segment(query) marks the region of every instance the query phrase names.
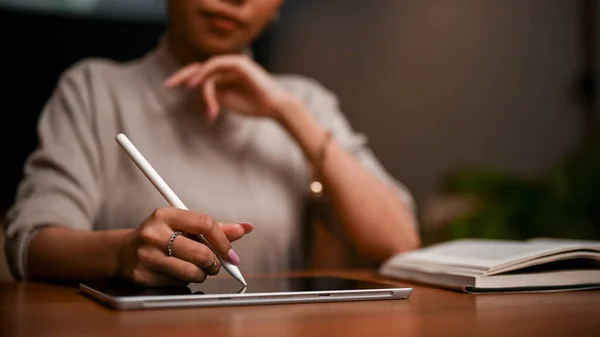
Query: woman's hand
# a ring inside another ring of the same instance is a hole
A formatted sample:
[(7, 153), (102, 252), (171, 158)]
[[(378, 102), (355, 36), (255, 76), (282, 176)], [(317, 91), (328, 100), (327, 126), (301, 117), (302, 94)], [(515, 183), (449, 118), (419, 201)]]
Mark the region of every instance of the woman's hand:
[[(119, 257), (119, 276), (136, 284), (144, 286), (165, 286), (186, 285), (191, 282), (203, 282), (208, 275), (216, 275), (220, 268), (220, 262), (207, 246), (195, 240), (198, 235), (203, 235), (211, 244), (219, 255), (235, 265), (239, 265), (239, 258), (231, 246), (230, 242), (237, 240), (252, 231), (252, 224), (219, 224), (210, 216), (170, 207), (155, 210), (145, 221), (126, 238)], [(172, 256), (168, 256), (167, 247), (172, 234), (178, 230), (186, 234), (175, 237), (171, 245)]]
[(248, 57), (243, 55), (226, 55), (214, 57), (203, 63), (192, 63), (182, 68), (165, 81), (165, 87), (172, 87), (185, 85), (191, 88), (198, 88), (202, 100), (206, 108), (208, 120), (212, 121), (216, 118), (221, 108), (229, 109), (246, 115), (273, 118), (277, 120), (282, 106), (292, 99), (292, 95), (277, 84), (270, 74)]

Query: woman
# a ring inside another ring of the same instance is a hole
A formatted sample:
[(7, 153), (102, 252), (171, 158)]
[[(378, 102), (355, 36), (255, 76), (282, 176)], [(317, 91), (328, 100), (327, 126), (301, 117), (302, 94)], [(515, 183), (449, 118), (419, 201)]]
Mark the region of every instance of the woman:
[[(409, 193), (390, 178), (365, 146), (363, 139), (353, 133), (340, 113), (334, 96), (314, 81), (295, 76), (271, 76), (242, 52), (277, 14), (282, 0), (169, 0), (168, 7), (170, 26), (157, 48), (137, 61), (122, 63), (89, 58), (73, 66), (62, 75), (55, 92), (42, 112), (39, 123), (40, 146), (26, 161), (25, 176), (8, 217), (7, 244), (10, 266), (17, 279), (83, 279), (120, 278), (148, 287), (201, 282), (218, 272), (220, 265), (210, 249), (194, 240), (193, 235), (202, 234), (214, 245), (218, 254), (241, 268), (242, 272), (269, 272), (292, 269), (301, 264), (301, 208), (313, 171), (317, 173), (345, 234), (359, 252), (376, 261), (420, 246)], [(117, 145), (114, 136), (124, 131), (193, 212), (165, 207), (165, 201)], [(231, 245), (253, 230), (256, 224), (254, 233)]]

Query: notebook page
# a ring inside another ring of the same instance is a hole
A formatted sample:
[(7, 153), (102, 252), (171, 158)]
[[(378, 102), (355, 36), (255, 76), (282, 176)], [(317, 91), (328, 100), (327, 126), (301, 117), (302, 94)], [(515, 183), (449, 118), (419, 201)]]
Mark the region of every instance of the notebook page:
[(531, 244), (540, 244), (555, 245), (555, 246), (562, 245), (560, 246), (567, 245), (576, 245), (581, 246), (582, 249), (600, 249), (600, 241), (584, 240), (567, 239), (557, 238), (551, 238), (539, 237), (541, 238), (536, 238), (525, 241)]
[(401, 254), (397, 261), (407, 260), (427, 263), (428, 261), (437, 264), (442, 264), (475, 267), (483, 269), (489, 269), (508, 260), (516, 259), (520, 260), (524, 256), (540, 252), (556, 246), (551, 244), (538, 244), (532, 245), (526, 242), (512, 241), (501, 241), (478, 239), (463, 239), (434, 245), (417, 251)]
[(519, 256), (514, 256), (496, 265), (491, 271), (496, 272), (499, 270), (504, 269), (512, 265), (521, 264), (530, 260), (537, 259), (554, 255), (556, 259), (561, 258), (556, 254), (564, 255), (565, 253), (579, 251), (589, 251), (590, 255), (594, 252), (600, 253), (600, 245), (598, 242), (588, 241), (567, 240), (557, 239), (537, 239), (524, 242), (530, 249)]

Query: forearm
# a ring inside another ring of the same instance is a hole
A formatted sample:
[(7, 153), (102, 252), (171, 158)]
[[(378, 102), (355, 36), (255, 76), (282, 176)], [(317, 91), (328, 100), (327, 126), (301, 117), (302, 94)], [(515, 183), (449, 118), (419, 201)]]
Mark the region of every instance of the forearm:
[[(320, 176), (326, 192), (332, 203), (335, 212), (351, 241), (362, 254), (379, 261), (399, 252), (417, 248), (420, 244), (411, 211), (401, 200), (397, 190), (382, 181), (368, 170), (350, 154), (334, 142), (329, 142), (325, 155), (320, 163)], [(286, 106), (282, 113), (281, 123), (297, 141), (307, 157), (314, 165), (327, 132), (312, 116), (301, 103), (295, 102)]]
[(30, 279), (55, 280), (83, 280), (104, 279), (113, 277), (117, 274), (119, 254), (125, 238), (131, 230), (87, 231), (75, 230), (60, 226), (49, 226), (40, 230), (33, 238), (29, 246), (28, 255), (28, 273)]
[(419, 237), (415, 229), (414, 218), (408, 206), (400, 198), (398, 191), (375, 176), (349, 154), (333, 142), (328, 149), (321, 166), (321, 178), (327, 194), (331, 201), (337, 216), (351, 240), (362, 254), (376, 260), (381, 261), (397, 253), (417, 248), (420, 244)]

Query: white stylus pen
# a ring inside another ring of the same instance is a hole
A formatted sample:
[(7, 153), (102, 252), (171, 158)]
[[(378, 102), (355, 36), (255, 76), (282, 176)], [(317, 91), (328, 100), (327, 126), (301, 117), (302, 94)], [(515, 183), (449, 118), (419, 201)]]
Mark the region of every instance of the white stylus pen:
[[(133, 144), (126, 135), (121, 133), (117, 135), (116, 140), (138, 167), (167, 201), (171, 206), (185, 210), (189, 210), (167, 184), (144, 157)], [(212, 250), (215, 255), (220, 261), (224, 269), (232, 276), (245, 286), (247, 286), (247, 284), (238, 268), (234, 265), (225, 260), (216, 252), (214, 248), (203, 235), (199, 235), (202, 242)]]

